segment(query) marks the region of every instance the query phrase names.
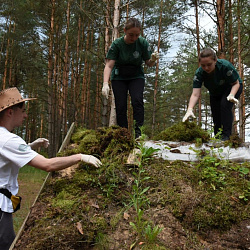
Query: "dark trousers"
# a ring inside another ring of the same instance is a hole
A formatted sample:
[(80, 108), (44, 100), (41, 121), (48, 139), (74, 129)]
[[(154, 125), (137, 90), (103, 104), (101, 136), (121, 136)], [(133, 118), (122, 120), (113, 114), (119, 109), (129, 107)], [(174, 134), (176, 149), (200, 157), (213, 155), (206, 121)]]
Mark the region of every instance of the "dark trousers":
[[(234, 104), (233, 103), (228, 101), (226, 97), (230, 94), (231, 88), (230, 86), (223, 95), (217, 96), (210, 96), (210, 102), (213, 120), (214, 126), (214, 132), (215, 136), (222, 128), (222, 135), (229, 137), (230, 137), (231, 133), (232, 133), (233, 115), (232, 109)], [(242, 85), (241, 85), (235, 96), (237, 100), (240, 96), (242, 92)]]
[(121, 127), (123, 127), (128, 128), (127, 109), (127, 104), (128, 92), (130, 93), (133, 110), (133, 118), (135, 121), (135, 136), (137, 137), (141, 135), (140, 127), (143, 125), (144, 121), (144, 110), (143, 93), (145, 84), (145, 80), (143, 79), (133, 79), (131, 80), (113, 80), (112, 83), (112, 87), (115, 99), (117, 122), (117, 124)]
[(0, 249), (3, 250), (9, 250), (10, 247), (15, 238), (15, 234), (14, 230), (13, 223), (12, 213), (10, 213), (2, 212), (0, 209)]

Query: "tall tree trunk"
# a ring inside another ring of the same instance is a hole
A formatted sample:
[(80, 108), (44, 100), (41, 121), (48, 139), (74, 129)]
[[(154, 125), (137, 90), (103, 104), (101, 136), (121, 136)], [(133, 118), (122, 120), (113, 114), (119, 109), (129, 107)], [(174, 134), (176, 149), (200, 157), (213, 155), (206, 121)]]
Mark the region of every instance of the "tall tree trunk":
[[(94, 112), (91, 109), (91, 76), (92, 60), (91, 61), (89, 57), (88, 67), (87, 88), (86, 107), (87, 123), (90, 128), (91, 126), (91, 121), (93, 117), (92, 117)], [(93, 46), (93, 41), (94, 31), (93, 33), (94, 27), (91, 28), (90, 41), (90, 46), (89, 51), (91, 51)]]
[[(86, 123), (86, 119), (87, 103), (86, 104), (87, 96), (87, 84), (88, 78), (87, 80), (88, 74), (88, 53), (85, 53), (84, 68), (83, 76), (83, 80), (82, 91), (81, 90), (82, 96), (82, 102), (81, 100), (82, 106), (82, 120), (83, 124), (82, 125)], [(90, 37), (90, 21), (88, 21), (88, 30), (87, 34), (85, 50), (86, 52), (89, 51)]]
[(54, 27), (55, 7), (55, 0), (51, 0), (51, 12), (50, 23), (49, 40), (49, 44), (48, 51), (49, 49), (48, 56), (48, 137), (50, 142), (50, 146), (48, 150), (49, 157), (52, 157), (56, 155), (55, 149), (55, 145), (53, 133), (53, 108), (52, 104), (53, 96), (53, 81), (52, 83), (53, 77), (53, 54), (54, 34)]
[(67, 15), (67, 24), (66, 33), (65, 44), (64, 63), (63, 75), (62, 88), (62, 132), (61, 137), (62, 135), (62, 141), (67, 131), (67, 95), (68, 91), (69, 71), (69, 35), (70, 15), (70, 1), (72, 0), (68, 0), (67, 7), (67, 12), (66, 17)]
[[(199, 24), (199, 19), (198, 4), (198, 0), (196, 0), (194, 1), (195, 7), (195, 12), (196, 28), (196, 37), (197, 45), (197, 49), (198, 59), (200, 55), (200, 41)], [(200, 96), (198, 104), (198, 112), (199, 110), (198, 118), (198, 122), (201, 123), (201, 109), (202, 111), (201, 104), (201, 96)], [(200, 66), (199, 59), (198, 60), (198, 67)]]
[(217, 22), (218, 43), (218, 48), (219, 58), (223, 59), (227, 58), (225, 56), (225, 0), (217, 0), (216, 8)]
[[(112, 39), (113, 41), (117, 38), (119, 37), (119, 32), (118, 27), (120, 19), (120, 10), (119, 12), (120, 6), (120, 0), (115, 0), (114, 10), (113, 29)], [(111, 110), (110, 115), (109, 126), (115, 125), (117, 124), (115, 108), (115, 100), (114, 95), (112, 90)]]
[[(239, 117), (239, 135), (242, 140), (245, 141), (245, 119), (246, 121), (245, 112), (245, 99), (244, 86), (244, 82), (243, 85), (243, 89), (240, 100)], [(237, 0), (237, 16), (238, 34), (238, 64), (239, 74), (242, 80), (244, 79), (243, 75), (243, 71), (241, 55), (241, 49), (242, 51), (241, 44), (241, 27), (240, 8), (240, 0)]]
[(4, 90), (7, 86), (6, 87), (7, 79), (7, 75), (8, 69), (10, 65), (9, 64), (9, 54), (11, 50), (11, 48), (10, 44), (12, 44), (11, 41), (10, 36), (12, 28), (12, 23), (10, 19), (9, 24), (9, 29), (8, 34), (9, 34), (8, 36), (6, 49), (6, 53), (4, 66), (3, 81), (3, 88)]
[[(157, 61), (156, 66), (155, 81), (154, 85), (153, 102), (153, 106), (152, 123), (152, 129), (151, 134), (153, 137), (154, 133), (156, 120), (156, 113), (157, 95), (158, 81), (159, 65), (159, 61)], [(161, 36), (162, 17), (163, 1), (164, 0), (161, 0), (160, 11), (159, 24), (158, 41), (158, 52), (159, 52)]]
[[(75, 76), (73, 79), (73, 89), (72, 93), (73, 107), (73, 115), (74, 119), (73, 119), (76, 123), (77, 125), (78, 108), (78, 104), (77, 106), (78, 100), (78, 95), (80, 91), (80, 66), (81, 68), (80, 59), (80, 52), (81, 34), (82, 24), (82, 20), (81, 16), (79, 16), (78, 21), (78, 27), (76, 51), (76, 55), (74, 68)], [(82, 12), (82, 0), (80, 2), (80, 9)]]
[[(110, 45), (110, 41), (109, 28), (113, 25), (111, 25), (109, 20), (110, 12), (110, 2), (109, 0), (105, 0), (107, 6), (106, 10), (105, 23), (105, 40), (104, 49), (105, 57), (107, 53)], [(102, 126), (107, 126), (108, 124), (108, 100), (104, 97), (102, 96), (103, 103), (102, 112)]]
[(232, 12), (232, 0), (229, 0), (229, 6), (228, 10), (229, 14), (229, 60), (233, 65), (234, 63), (234, 57), (233, 40), (233, 29)]

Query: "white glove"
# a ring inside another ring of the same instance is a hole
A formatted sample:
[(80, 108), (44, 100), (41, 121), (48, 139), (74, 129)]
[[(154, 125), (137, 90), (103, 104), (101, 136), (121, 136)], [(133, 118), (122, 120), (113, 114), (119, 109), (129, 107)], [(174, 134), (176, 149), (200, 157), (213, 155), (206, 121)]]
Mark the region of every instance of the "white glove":
[(184, 122), (191, 116), (194, 118), (196, 118), (193, 112), (193, 108), (188, 108), (188, 109), (184, 117), (183, 118), (182, 122)]
[(47, 148), (49, 145), (49, 140), (45, 138), (39, 138), (34, 141), (30, 143), (27, 144), (33, 149), (33, 150), (38, 148), (41, 147)]
[(109, 92), (110, 90), (108, 82), (104, 82), (103, 85), (102, 90), (102, 94), (107, 100), (109, 96)]
[(151, 54), (151, 56), (150, 60), (153, 62), (155, 62), (158, 58), (159, 60), (159, 56), (160, 57), (158, 52), (156, 50), (155, 52)]
[(233, 102), (234, 104), (238, 104), (238, 100), (235, 98), (233, 94), (229, 94), (227, 97), (227, 99), (229, 102)]
[(98, 167), (102, 165), (101, 161), (97, 158), (91, 155), (81, 154), (81, 161), (82, 161), (86, 163), (91, 164), (98, 168)]

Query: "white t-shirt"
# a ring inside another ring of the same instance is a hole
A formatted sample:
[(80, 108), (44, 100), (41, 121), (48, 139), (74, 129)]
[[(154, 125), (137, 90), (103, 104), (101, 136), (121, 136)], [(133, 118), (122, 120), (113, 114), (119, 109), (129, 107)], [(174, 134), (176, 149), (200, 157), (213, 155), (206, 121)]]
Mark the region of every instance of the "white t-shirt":
[[(24, 140), (20, 137), (10, 132), (4, 127), (0, 127), (0, 188), (6, 188), (14, 195), (18, 194), (18, 183), (17, 179), (19, 171), (19, 169), (25, 165), (33, 159), (38, 153), (32, 150), (30, 146), (28, 146)], [(5, 212), (12, 213), (13, 209), (11, 200), (4, 195), (0, 193), (0, 209)]]

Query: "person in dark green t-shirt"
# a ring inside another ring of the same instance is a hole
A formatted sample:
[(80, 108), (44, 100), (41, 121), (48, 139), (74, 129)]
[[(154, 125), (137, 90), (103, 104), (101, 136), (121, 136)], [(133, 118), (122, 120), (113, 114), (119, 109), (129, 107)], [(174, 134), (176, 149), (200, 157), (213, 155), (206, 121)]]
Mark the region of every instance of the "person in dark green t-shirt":
[(242, 81), (238, 73), (234, 67), (229, 61), (222, 59), (217, 59), (215, 52), (211, 49), (208, 48), (203, 50), (200, 54), (199, 61), (201, 66), (196, 70), (193, 82), (193, 91), (189, 103), (187, 112), (183, 118), (183, 123), (191, 116), (195, 118), (193, 111), (193, 109), (199, 98), (201, 93), (201, 87), (203, 83), (208, 90), (210, 94), (210, 103), (214, 126), (214, 134), (217, 135), (221, 128), (222, 134), (221, 138), (223, 141), (228, 140), (232, 132), (233, 116), (232, 109), (234, 104), (238, 104), (238, 100), (242, 92)]
[(129, 92), (131, 99), (133, 110), (133, 118), (135, 121), (135, 137), (138, 138), (141, 134), (140, 128), (144, 122), (144, 112), (143, 95), (145, 80), (142, 64), (145, 60), (145, 64), (150, 67), (154, 65), (159, 56), (158, 52), (151, 53), (149, 45), (145, 38), (140, 36), (141, 30), (141, 23), (135, 18), (131, 18), (126, 22), (124, 30), (125, 35), (115, 40), (111, 45), (106, 57), (106, 62), (104, 70), (102, 93), (104, 97), (108, 99), (110, 90), (109, 85), (109, 78), (111, 78), (112, 89), (115, 97), (116, 113), (117, 124), (121, 127), (128, 128), (127, 111), (127, 97)]

